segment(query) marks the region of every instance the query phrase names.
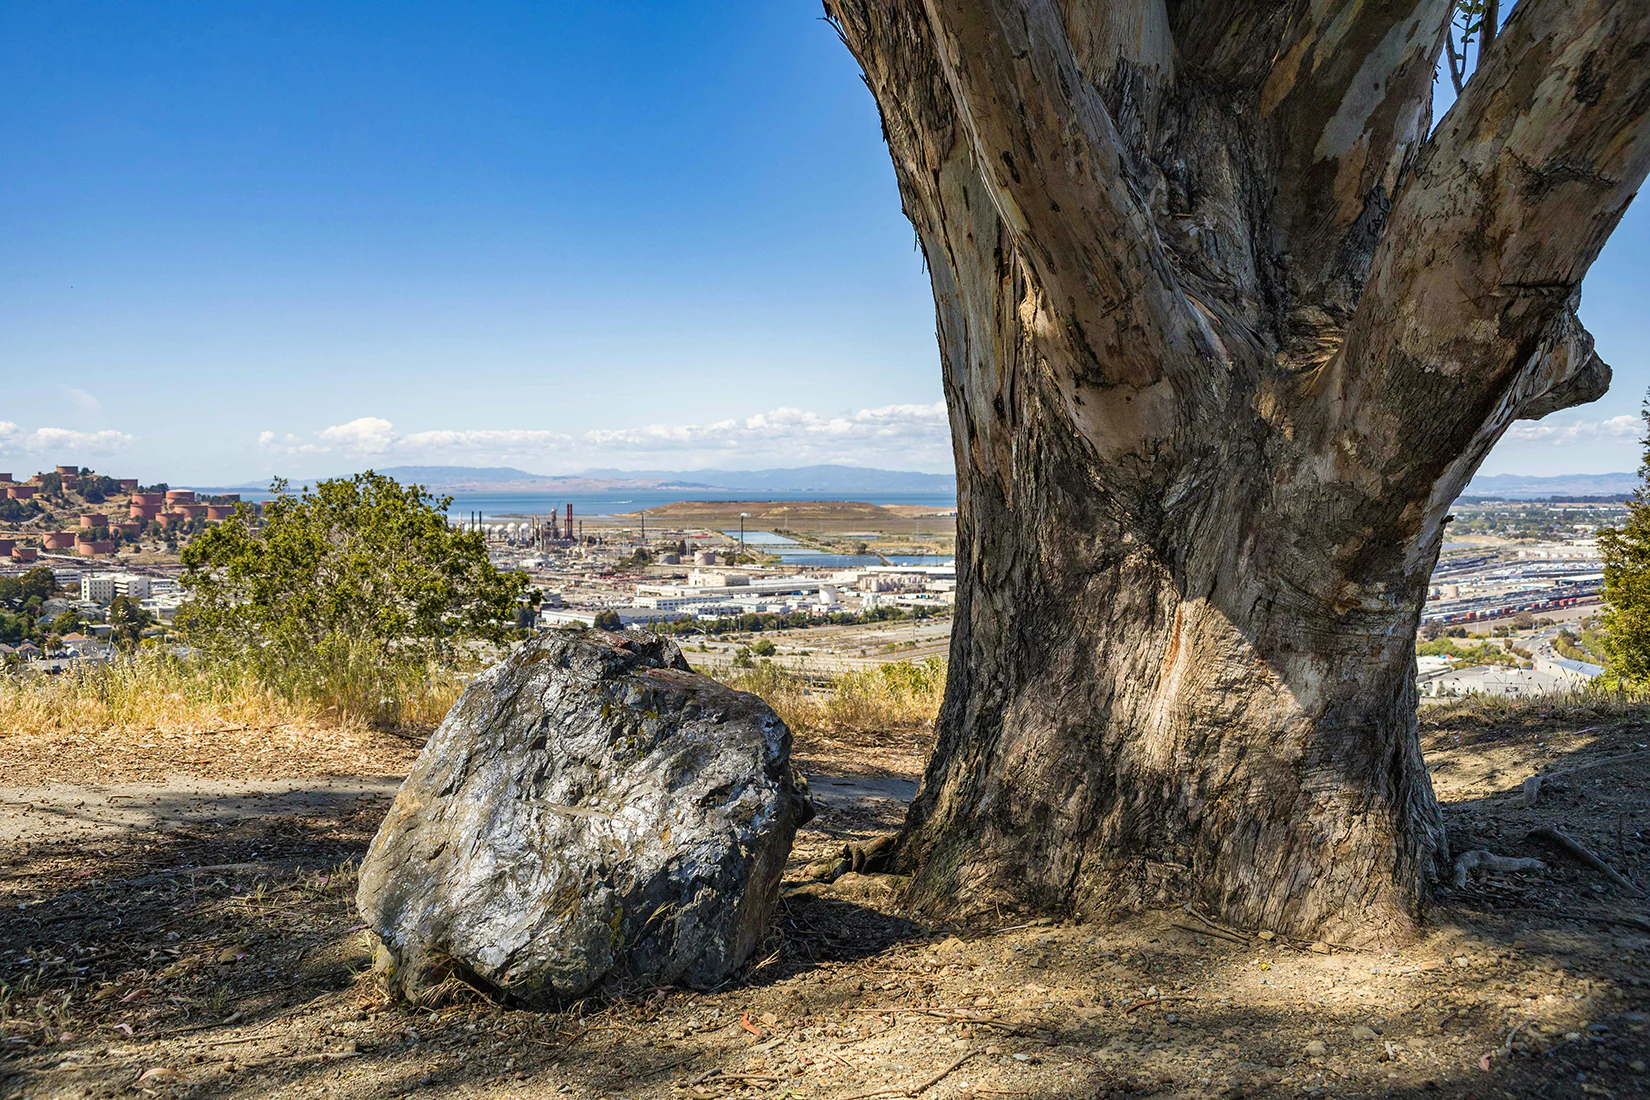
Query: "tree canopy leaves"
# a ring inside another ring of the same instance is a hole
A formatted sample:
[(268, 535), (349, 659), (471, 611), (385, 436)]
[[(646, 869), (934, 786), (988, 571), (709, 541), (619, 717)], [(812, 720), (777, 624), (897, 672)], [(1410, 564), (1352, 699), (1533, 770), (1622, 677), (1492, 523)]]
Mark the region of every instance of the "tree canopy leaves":
[(245, 504), (229, 519), (197, 536), (184, 550), (182, 583), (192, 596), (178, 617), (187, 640), (209, 654), (248, 662), (260, 669), (331, 662), (343, 655), (373, 654), (392, 662), (453, 661), (468, 642), (501, 642), (512, 636), (516, 609), (526, 595), (526, 576), (500, 571), (489, 562), (483, 536), (449, 526), (445, 513), (452, 500), (370, 471), (347, 479), (325, 480), (295, 495), (283, 479), (272, 484), (276, 497), (264, 505), (261, 519)]

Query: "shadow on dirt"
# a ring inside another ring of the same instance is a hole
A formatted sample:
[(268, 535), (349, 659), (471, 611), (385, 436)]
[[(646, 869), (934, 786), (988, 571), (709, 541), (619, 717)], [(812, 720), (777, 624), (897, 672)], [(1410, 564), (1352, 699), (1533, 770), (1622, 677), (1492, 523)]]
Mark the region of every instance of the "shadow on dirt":
[[(1494, 723), (1437, 733), (1430, 761), (1475, 796), (1444, 799), (1453, 842), (1547, 860), (1546, 875), (1488, 875), (1439, 894), (1426, 940), (1397, 952), (1345, 952), (1203, 931), (1177, 911), (1141, 915), (1110, 926), (1042, 923), (970, 931), (939, 928), (898, 912), (895, 892), (866, 876), (851, 888), (787, 888), (762, 953), (735, 984), (713, 991), (660, 990), (543, 1013), (509, 1010), (477, 998), (420, 1009), (392, 1001), (364, 976), (369, 946), (353, 912), (354, 867), (386, 805), (380, 797), (293, 813), (31, 844), (0, 854), (0, 1098), (138, 1095), (367, 1097), (464, 1095), (542, 1097), (844, 1096), (877, 1089), (911, 1089), (949, 1068), (922, 1096), (1374, 1097), (1643, 1096), (1649, 1033), (1645, 966), (1650, 937), (1628, 919), (1645, 906), (1581, 867), (1523, 841), (1536, 824), (1560, 824), (1632, 877), (1645, 875), (1646, 760), (1550, 783), (1532, 808), (1516, 795), (1530, 748), (1544, 772), (1631, 750), (1643, 730), (1628, 723), (1585, 734)], [(883, 822), (885, 790), (842, 787), (843, 826)], [(1507, 744), (1522, 747), (1502, 765), (1459, 756)]]

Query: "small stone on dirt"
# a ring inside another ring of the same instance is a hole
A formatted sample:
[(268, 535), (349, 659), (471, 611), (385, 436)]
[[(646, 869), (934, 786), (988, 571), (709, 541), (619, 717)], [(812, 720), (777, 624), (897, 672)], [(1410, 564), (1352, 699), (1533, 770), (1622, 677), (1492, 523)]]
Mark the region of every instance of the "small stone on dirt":
[(1327, 1055), (1327, 1048), (1326, 1044), (1319, 1040), (1312, 1040), (1307, 1043), (1303, 1049), (1306, 1057), (1323, 1057)]

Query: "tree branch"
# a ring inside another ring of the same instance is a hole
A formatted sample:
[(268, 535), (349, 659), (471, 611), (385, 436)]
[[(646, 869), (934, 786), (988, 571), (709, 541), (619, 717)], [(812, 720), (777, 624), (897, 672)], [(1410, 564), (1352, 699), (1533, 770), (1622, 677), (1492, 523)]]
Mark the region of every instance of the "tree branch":
[(962, 113), (982, 178), (1019, 251), (1048, 298), (1074, 352), (1099, 385), (1146, 389), (1156, 385), (1178, 366), (1189, 371), (1205, 357), (1202, 339), (1181, 294), (1150, 215), (1128, 190), (1122, 147), (1098, 92), (1080, 71), (1055, 0), (925, 0), (946, 77)]
[(1555, 319), (1541, 343), (1534, 360), (1525, 371), (1529, 396), (1519, 402), (1519, 419), (1539, 420), (1553, 412), (1598, 400), (1606, 393), (1612, 379), (1612, 369), (1594, 351), (1594, 339), (1581, 323), (1572, 304)]
[(1438, 55), (1446, 40), (1452, 0), (1343, 0), (1337, 3), (1304, 5), (1285, 29), (1260, 92), (1259, 111), (1267, 119), (1278, 150), (1278, 217), (1291, 258), (1297, 295), (1314, 302), (1323, 297), (1347, 319), (1352, 315), (1381, 224), (1405, 163), (1426, 136), (1431, 120), (1432, 90)]
[[(1345, 347), (1315, 388), (1330, 402), (1328, 432), (1358, 440), (1361, 462), (1394, 475), (1433, 479), (1456, 456), (1484, 451), (1515, 417), (1550, 410), (1595, 390), (1606, 369), (1560, 316), (1572, 306), (1582, 279), (1650, 169), (1650, 5), (1633, 0), (1523, 0), (1424, 150), (1394, 205)], [(1423, 418), (1412, 414), (1419, 402), (1437, 413)]]

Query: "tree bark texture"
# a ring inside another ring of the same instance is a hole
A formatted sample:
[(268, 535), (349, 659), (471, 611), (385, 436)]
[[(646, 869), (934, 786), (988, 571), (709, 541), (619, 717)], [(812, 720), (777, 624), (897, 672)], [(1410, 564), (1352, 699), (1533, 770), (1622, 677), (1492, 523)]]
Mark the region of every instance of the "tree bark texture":
[(1521, 0), (1449, 114), (1432, 131), (1431, 88), (1451, 8), (1442, 0), (826, 0), (878, 103), (902, 198), (929, 264), (959, 479), (958, 594), (948, 689), (935, 751), (900, 844), (915, 900), (932, 912), (1051, 911), (1090, 915), (1191, 899), (1239, 925), (1362, 943), (1408, 935), (1449, 852), (1416, 734), (1413, 637), (1451, 503), (1508, 424), (1600, 397), (1610, 377), (1575, 315), (1581, 279), (1650, 167), (1650, 5), (1626, 0)]

